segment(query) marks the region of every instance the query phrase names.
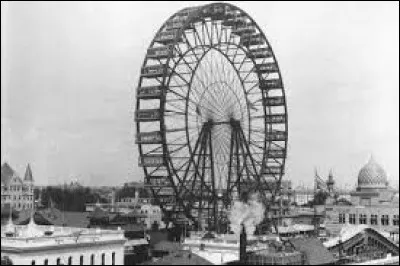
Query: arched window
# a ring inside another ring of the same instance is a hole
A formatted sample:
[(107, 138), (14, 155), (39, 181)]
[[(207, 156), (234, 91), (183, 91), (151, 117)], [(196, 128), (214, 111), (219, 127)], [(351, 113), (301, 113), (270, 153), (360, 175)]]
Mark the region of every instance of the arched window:
[(45, 259), (44, 261), (44, 265), (48, 265), (48, 259)]
[(84, 265), (84, 262), (83, 264), (84, 260), (84, 256), (82, 254), (80, 257), (80, 265)]
[(57, 258), (56, 265), (61, 265), (61, 259), (59, 258)]
[(96, 255), (92, 254), (90, 260), (90, 265), (94, 265), (95, 263), (95, 256)]
[(36, 264), (35, 260), (32, 260), (31, 265), (36, 265)]
[(103, 263), (100, 265), (105, 265), (105, 253), (102, 253), (102, 259), (101, 263)]
[(113, 252), (112, 255), (112, 265), (115, 265), (115, 252)]
[(68, 265), (72, 265), (72, 257), (71, 255), (68, 259)]

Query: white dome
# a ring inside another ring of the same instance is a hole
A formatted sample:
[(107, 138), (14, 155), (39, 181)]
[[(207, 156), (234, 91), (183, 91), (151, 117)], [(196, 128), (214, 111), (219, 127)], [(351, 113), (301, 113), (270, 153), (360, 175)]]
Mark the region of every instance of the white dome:
[(387, 181), (387, 176), (385, 170), (375, 161), (373, 157), (371, 157), (371, 158), (367, 164), (363, 167), (361, 169), (359, 172), (358, 179), (358, 187), (361, 188), (386, 188), (388, 184)]

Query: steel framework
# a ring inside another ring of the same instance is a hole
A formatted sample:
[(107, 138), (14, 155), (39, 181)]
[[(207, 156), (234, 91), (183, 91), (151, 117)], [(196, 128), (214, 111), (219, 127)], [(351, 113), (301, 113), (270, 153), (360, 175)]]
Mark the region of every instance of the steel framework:
[(182, 9), (170, 17), (157, 32), (147, 51), (141, 70), (138, 87), (135, 118), (137, 131), (136, 141), (140, 152), (139, 164), (144, 170), (146, 183), (150, 186), (155, 199), (166, 215), (172, 219), (183, 217), (192, 220), (198, 228), (214, 228), (225, 218), (233, 200), (240, 198), (242, 194), (251, 189), (261, 192), (267, 209), (277, 196), (284, 170), (287, 145), (287, 111), (285, 94), (279, 66), (271, 47), (264, 34), (256, 23), (247, 13), (235, 6), (224, 3), (215, 3)]

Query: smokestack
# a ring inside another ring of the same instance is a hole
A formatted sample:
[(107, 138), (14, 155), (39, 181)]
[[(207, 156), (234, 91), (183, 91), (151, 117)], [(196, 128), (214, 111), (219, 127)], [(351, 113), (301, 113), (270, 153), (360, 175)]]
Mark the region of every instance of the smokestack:
[(111, 194), (111, 212), (115, 212), (117, 211), (116, 208), (117, 210), (116, 205), (116, 193), (115, 188), (113, 188)]
[(245, 225), (242, 222), (241, 226), (240, 241), (240, 248), (239, 253), (240, 251), (239, 259), (240, 257), (240, 262), (241, 264), (245, 264), (247, 261), (247, 256), (246, 252), (247, 248), (247, 238)]

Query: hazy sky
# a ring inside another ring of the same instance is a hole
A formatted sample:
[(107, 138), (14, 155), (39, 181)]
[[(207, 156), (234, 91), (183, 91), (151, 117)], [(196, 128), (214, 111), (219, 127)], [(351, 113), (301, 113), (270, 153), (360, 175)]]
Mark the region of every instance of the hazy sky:
[[(147, 47), (158, 29), (168, 17), (181, 8), (199, 4), (199, 2), (117, 2), (109, 3), (1, 2), (1, 163), (7, 161), (22, 175), (27, 162), (31, 163), (35, 179), (40, 184), (53, 184), (76, 178), (86, 185), (120, 184), (127, 181), (137, 181), (143, 178), (142, 170), (138, 166), (138, 151), (134, 141), (135, 127), (133, 121), (136, 83)], [(286, 179), (290, 178), (296, 184), (312, 184), (314, 167), (318, 168), (322, 176), (326, 177), (331, 167), (340, 185), (356, 183), (358, 170), (367, 162), (371, 153), (384, 166), (393, 185), (398, 186), (399, 166), (399, 8), (397, 2), (388, 3), (380, 2), (323, 3), (233, 2), (251, 15), (264, 31), (272, 46), (279, 62), (287, 91), (289, 114), (289, 149)]]

